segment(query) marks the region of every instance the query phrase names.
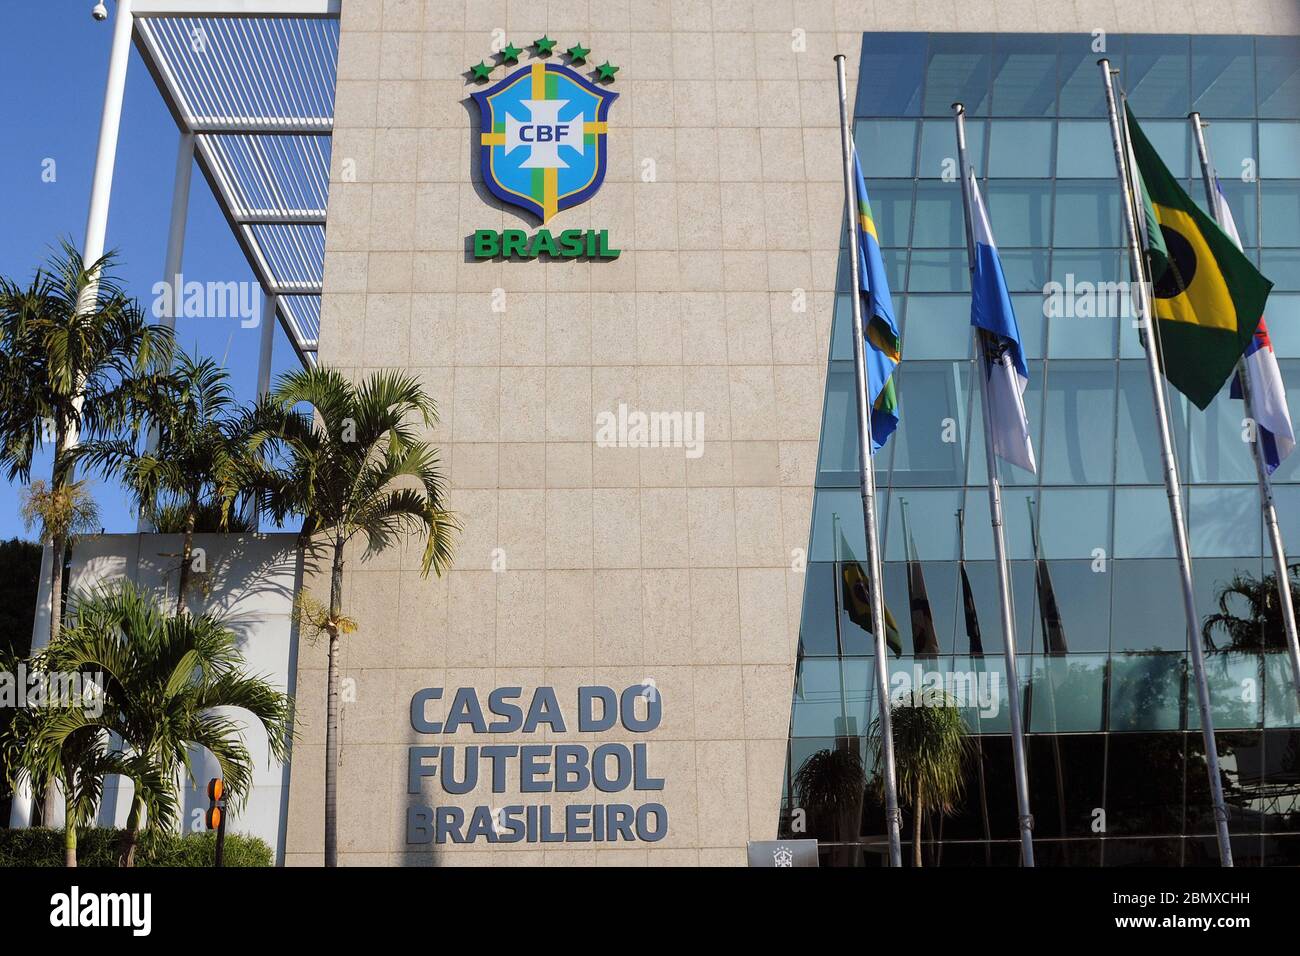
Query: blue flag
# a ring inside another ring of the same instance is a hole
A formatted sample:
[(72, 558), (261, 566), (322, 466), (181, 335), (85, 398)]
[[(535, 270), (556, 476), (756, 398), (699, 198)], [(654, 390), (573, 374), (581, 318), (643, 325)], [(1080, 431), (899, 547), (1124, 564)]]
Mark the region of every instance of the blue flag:
[(971, 196), (971, 225), (975, 247), (974, 265), (972, 271), (972, 325), (981, 330), (992, 442), (997, 457), (1031, 472), (1036, 472), (1036, 464), (1022, 395), (1028, 383), (1028, 374), (1015, 317), (988, 217), (973, 172), (969, 184)]
[(859, 270), (861, 290), (865, 300), (864, 316), (865, 354), (871, 421), (873, 452), (881, 447), (897, 427), (899, 419), (898, 402), (892, 375), (901, 359), (900, 339), (881, 250), (860, 163), (855, 149), (854, 158), (856, 177), (857, 214), (855, 218), (859, 237)]

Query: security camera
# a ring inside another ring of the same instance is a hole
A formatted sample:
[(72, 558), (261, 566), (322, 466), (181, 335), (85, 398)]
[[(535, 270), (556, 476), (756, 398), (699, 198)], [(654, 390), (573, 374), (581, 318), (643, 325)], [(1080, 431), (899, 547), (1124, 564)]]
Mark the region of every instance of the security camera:
[(97, 2), (92, 9), (92, 15), (96, 21), (105, 21), (108, 17), (108, 11), (104, 2)]

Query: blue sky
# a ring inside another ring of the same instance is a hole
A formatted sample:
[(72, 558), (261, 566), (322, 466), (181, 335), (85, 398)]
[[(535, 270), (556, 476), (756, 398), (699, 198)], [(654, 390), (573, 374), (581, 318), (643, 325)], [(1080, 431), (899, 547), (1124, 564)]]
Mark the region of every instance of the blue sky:
[[(113, 21), (98, 22), (91, 17), (92, 0), (3, 0), (0, 4), (0, 34), (5, 37), (5, 53), (0, 62), (0, 193), (0, 274), (25, 283), (61, 237), (70, 237), (79, 249), (83, 241), (91, 176), (94, 164)], [(129, 67), (105, 247), (118, 250), (117, 275), (147, 308), (162, 273), (179, 130), (137, 52), (133, 48)], [(186, 281), (250, 281), (254, 278), (202, 175), (194, 169), (183, 270)], [(237, 396), (250, 400), (255, 392), (259, 330), (241, 328), (237, 318), (181, 318), (176, 326), (179, 346), (226, 362)], [(95, 478), (93, 487), (107, 532), (135, 531), (135, 523), (120, 486)], [(0, 538), (26, 537), (19, 514), (20, 486), (4, 483), (0, 487)], [(274, 375), (298, 365), (283, 332), (277, 328), (273, 368)], [(32, 477), (47, 476), (48, 456), (35, 466)], [(42, 181), (52, 159), (54, 182)]]

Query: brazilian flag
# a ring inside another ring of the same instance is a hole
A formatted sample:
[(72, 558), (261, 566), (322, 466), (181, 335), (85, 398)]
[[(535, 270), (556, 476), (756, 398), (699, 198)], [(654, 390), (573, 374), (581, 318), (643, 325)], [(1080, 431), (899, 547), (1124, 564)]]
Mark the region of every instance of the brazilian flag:
[[(857, 561), (841, 531), (840, 536), (841, 553), (844, 557), (839, 568), (843, 590), (845, 610), (852, 622), (872, 634), (872, 621), (870, 579), (864, 567)], [(883, 609), (887, 646), (899, 657), (902, 652), (902, 642), (897, 623), (888, 606)]]
[(1224, 231), (1191, 200), (1160, 158), (1126, 106), (1131, 159), (1146, 218), (1141, 224), (1153, 287), (1155, 310), (1166, 378), (1201, 410), (1206, 408), (1229, 377), (1256, 332), (1271, 285)]

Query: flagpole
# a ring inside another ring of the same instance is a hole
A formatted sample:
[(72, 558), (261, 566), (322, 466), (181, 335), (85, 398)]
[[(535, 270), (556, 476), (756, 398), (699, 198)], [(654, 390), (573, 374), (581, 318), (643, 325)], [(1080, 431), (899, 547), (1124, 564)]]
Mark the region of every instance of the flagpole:
[[(997, 476), (990, 407), (985, 370), (988, 366), (979, 329), (973, 329), (979, 361), (975, 376), (979, 379), (983, 417), (990, 516), (995, 556), (997, 567), (1013, 757), (1023, 867), (1034, 867), (1033, 822), (1028, 793), (1027, 766), (1016, 653), (1015, 623), (1011, 597), (1010, 575), (1005, 546), (1000, 485)], [(971, 219), (972, 214), (964, 121), (965, 110), (961, 103), (953, 103), (955, 117), (966, 230), (966, 242), (970, 267), (974, 269), (975, 253)]]
[(1138, 287), (1141, 320), (1145, 333), (1143, 338), (1161, 448), (1161, 457), (1176, 552), (1179, 564), (1189, 651), (1192, 663), (1206, 755), (1207, 774), (1214, 811), (1221, 866), (1232, 867), (1233, 863), (1209, 691), (1197, 619), (1188, 541), (1180, 493), (1180, 482), (1169, 427), (1161, 364), (1156, 335), (1158, 331), (1154, 322), (1154, 301), (1143, 258), (1134, 205), (1135, 192), (1126, 160), (1126, 140), (1121, 130), (1109, 60), (1104, 57), (1097, 62), (1102, 74), (1118, 176), (1125, 194), (1124, 215), (1131, 269)]
[[(1258, 437), (1258, 423), (1254, 418), (1250, 381), (1244, 356), (1238, 361), (1237, 374), (1240, 383), (1246, 417), (1255, 425), (1251, 443), (1252, 455), (1256, 468), (1262, 512), (1274, 563), (1276, 578), (1295, 690), (1300, 695), (1300, 639), (1297, 635), (1297, 626), (1285, 549), (1277, 516), (1272, 486)], [(1196, 143), (1210, 215), (1218, 223), (1220, 219), (1215, 176), (1210, 159), (1199, 112), (1192, 112), (1189, 116)]]
[(861, 497), (863, 506), (873, 629), (876, 687), (880, 716), (881, 747), (890, 861), (891, 867), (901, 867), (900, 812), (898, 808), (896, 776), (888, 680), (881, 565), (877, 535), (875, 478), (872, 457), (871, 425), (864, 351), (865, 339), (861, 303), (857, 204), (853, 163), (853, 143), (848, 110), (845, 59), (844, 54), (836, 54), (835, 59), (837, 71), (847, 221), (850, 251), (851, 294)]

